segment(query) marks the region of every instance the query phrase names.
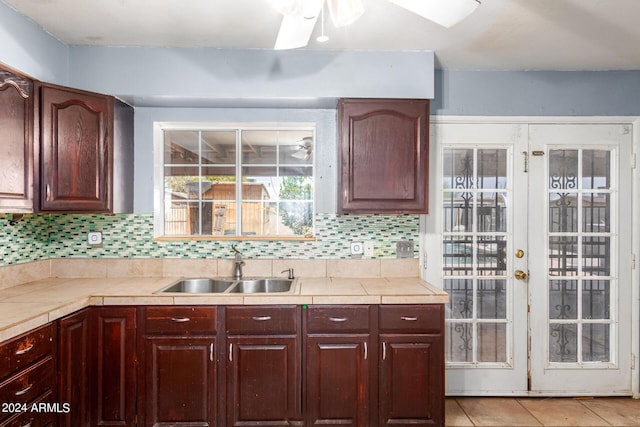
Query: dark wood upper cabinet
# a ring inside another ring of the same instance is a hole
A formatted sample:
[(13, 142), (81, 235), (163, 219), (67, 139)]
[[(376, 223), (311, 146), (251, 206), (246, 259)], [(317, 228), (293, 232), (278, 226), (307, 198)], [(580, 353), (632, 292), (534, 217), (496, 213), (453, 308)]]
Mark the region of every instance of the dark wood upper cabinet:
[(33, 130), (34, 104), (34, 84), (32, 80), (9, 69), (0, 67), (0, 212), (30, 212), (33, 208), (33, 194), (32, 181), (34, 160), (33, 156), (34, 136)]
[(40, 97), (40, 125), (41, 163), (39, 210), (44, 211), (74, 211), (107, 212), (111, 211), (112, 203), (111, 197), (113, 150), (113, 119), (114, 101), (112, 97), (42, 83), (39, 87)]
[(338, 103), (340, 172), (339, 199), (339, 211), (343, 213), (428, 213), (428, 152), (429, 101), (424, 99), (341, 99)]

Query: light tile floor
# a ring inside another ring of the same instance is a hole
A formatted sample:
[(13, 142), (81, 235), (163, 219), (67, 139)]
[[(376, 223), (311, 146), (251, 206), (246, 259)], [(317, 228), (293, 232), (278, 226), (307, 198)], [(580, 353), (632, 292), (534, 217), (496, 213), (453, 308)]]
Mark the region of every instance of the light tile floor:
[(494, 397), (474, 398), (446, 398), (446, 427), (547, 427), (614, 427), (640, 426), (640, 401), (629, 398), (500, 398)]

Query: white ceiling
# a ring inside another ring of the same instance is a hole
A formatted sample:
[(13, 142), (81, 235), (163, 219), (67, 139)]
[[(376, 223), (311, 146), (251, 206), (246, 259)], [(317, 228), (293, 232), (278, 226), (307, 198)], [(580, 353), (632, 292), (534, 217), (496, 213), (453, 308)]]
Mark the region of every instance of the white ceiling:
[[(323, 44), (316, 42), (315, 35), (307, 49), (354, 50), (434, 50), (438, 68), (580, 70), (640, 69), (640, 0), (484, 0), (474, 13), (448, 30), (383, 0), (364, 0), (366, 12), (358, 21), (346, 28), (335, 28), (327, 18), (325, 30), (331, 39)], [(269, 6), (268, 0), (1, 0), (28, 16), (57, 38), (69, 45), (208, 47), (254, 49), (272, 49), (282, 17)]]

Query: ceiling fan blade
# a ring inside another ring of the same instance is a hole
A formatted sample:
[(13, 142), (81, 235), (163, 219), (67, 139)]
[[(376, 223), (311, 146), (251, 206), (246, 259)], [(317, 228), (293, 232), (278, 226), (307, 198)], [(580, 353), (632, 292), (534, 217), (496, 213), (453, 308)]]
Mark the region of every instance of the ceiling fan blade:
[(398, 6), (410, 11), (436, 23), (442, 26), (449, 28), (462, 20), (474, 11), (481, 2), (478, 0), (387, 0)]
[(293, 49), (303, 47), (307, 45), (315, 27), (319, 15), (325, 0), (305, 0), (303, 4), (302, 15), (284, 15), (274, 48), (276, 50)]

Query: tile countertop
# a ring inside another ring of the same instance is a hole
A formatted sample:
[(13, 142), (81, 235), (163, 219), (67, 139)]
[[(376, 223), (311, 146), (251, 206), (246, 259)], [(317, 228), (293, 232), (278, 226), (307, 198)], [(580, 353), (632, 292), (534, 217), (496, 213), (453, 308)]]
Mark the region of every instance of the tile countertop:
[(449, 302), (447, 293), (418, 278), (296, 278), (292, 292), (284, 294), (153, 294), (180, 278), (174, 277), (160, 277), (138, 278), (50, 278), (11, 287), (0, 291), (0, 343), (6, 340), (91, 305), (235, 305), (268, 304), (440, 304)]

